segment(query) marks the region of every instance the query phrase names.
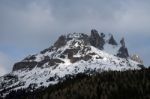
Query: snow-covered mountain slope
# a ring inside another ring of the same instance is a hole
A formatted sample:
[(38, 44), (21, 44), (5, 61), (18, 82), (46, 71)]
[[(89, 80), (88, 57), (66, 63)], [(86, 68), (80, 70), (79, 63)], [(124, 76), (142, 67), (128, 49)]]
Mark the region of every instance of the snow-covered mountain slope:
[[(117, 43), (114, 39), (114, 37), (112, 41), (112, 36), (109, 37), (111, 38), (105, 39), (108, 38), (104, 36), (104, 34), (99, 35), (99, 34), (96, 30), (92, 30), (90, 36), (82, 33), (76, 33), (60, 36), (58, 40), (56, 41), (54, 45), (49, 48), (46, 49), (35, 55), (31, 55), (27, 57), (21, 61), (15, 64), (12, 72), (2, 77), (0, 77), (0, 91), (6, 94), (10, 91), (19, 89), (23, 88), (27, 88), (34, 89), (44, 86), (46, 87), (50, 85), (55, 84), (59, 82), (64, 80), (67, 75), (74, 75), (80, 73), (86, 73), (88, 74), (94, 72), (99, 72), (113, 70), (122, 71), (130, 69), (140, 69), (140, 63), (134, 61), (127, 57), (122, 58), (122, 56), (126, 56), (127, 55), (126, 50), (124, 52), (125, 45), (121, 46), (121, 43), (119, 46)], [(123, 51), (119, 51), (122, 47)], [(109, 47), (113, 47), (110, 50)]]

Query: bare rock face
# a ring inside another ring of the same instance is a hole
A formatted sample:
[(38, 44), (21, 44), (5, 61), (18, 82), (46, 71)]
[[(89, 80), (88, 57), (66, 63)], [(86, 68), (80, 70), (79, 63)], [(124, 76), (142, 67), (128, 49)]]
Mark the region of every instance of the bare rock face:
[(108, 42), (108, 43), (112, 45), (118, 45), (113, 36), (112, 34)]
[(129, 57), (132, 59), (132, 60), (137, 62), (143, 64), (143, 61), (142, 60), (138, 55), (134, 54)]
[(27, 68), (31, 70), (32, 69), (38, 64), (38, 63), (34, 61), (32, 62), (19, 62), (15, 64), (14, 63), (13, 70), (14, 71), (22, 69), (26, 69)]
[(48, 63), (49, 66), (53, 66), (59, 64), (59, 63), (63, 63), (65, 62), (61, 60), (56, 58), (56, 59), (45, 58), (45, 59), (39, 62), (33, 61), (29, 62), (31, 61), (22, 62), (24, 61), (20, 62), (19, 62), (15, 64), (14, 63), (13, 70), (14, 71), (15, 71), (23, 69), (29, 69), (30, 70), (37, 66), (37, 67), (41, 67), (42, 69), (42, 66), (46, 63)]
[(92, 31), (91, 29), (91, 34), (90, 41), (91, 45), (93, 45), (95, 47), (99, 47), (100, 41), (100, 37), (97, 30), (93, 29)]
[(67, 54), (69, 59), (73, 58), (73, 55), (77, 54), (79, 50), (80, 49), (66, 49), (63, 54)]
[(46, 52), (50, 52), (54, 50), (53, 47), (53, 46), (50, 47), (45, 49), (40, 52), (41, 54), (45, 54)]
[(125, 48), (125, 42), (123, 37), (120, 41), (120, 42), (123, 48), (124, 46)]
[(121, 46), (119, 50), (118, 51), (117, 56), (123, 58), (128, 58), (129, 57), (128, 50), (125, 45), (125, 42), (123, 37), (120, 42), (121, 44)]
[(105, 36), (102, 32), (100, 36), (98, 32), (98, 31), (94, 29), (92, 29), (91, 32), (90, 41), (91, 45), (98, 48), (102, 50), (105, 43), (104, 36), (105, 38)]
[[(90, 44), (89, 37), (87, 34), (81, 33), (74, 33), (72, 34), (68, 34), (66, 37), (67, 41), (74, 39), (78, 40), (82, 40), (84, 44), (85, 45)], [(75, 41), (74, 43), (76, 43)]]
[(49, 63), (47, 63), (51, 66), (52, 66), (56, 65), (60, 63), (64, 63), (65, 62), (59, 59), (50, 59)]
[(57, 48), (59, 48), (65, 45), (66, 43), (66, 37), (62, 35), (62, 37), (61, 35), (55, 43), (54, 46)]

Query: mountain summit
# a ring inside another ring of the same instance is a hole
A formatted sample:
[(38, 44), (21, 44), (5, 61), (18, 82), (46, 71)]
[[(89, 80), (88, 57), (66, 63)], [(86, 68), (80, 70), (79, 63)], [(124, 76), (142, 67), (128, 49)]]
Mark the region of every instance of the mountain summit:
[(98, 31), (94, 29), (92, 29), (90, 35), (89, 35), (82, 33), (72, 33), (65, 35), (60, 36), (56, 42), (50, 47), (44, 50), (37, 54), (28, 56), (21, 61), (14, 64), (12, 72), (3, 76), (4, 77), (0, 77), (0, 88), (1, 96), (3, 96), (7, 95), (10, 91), (19, 89), (23, 88), (27, 89), (26, 88), (30, 91), (37, 89), (42, 86), (46, 87), (50, 85), (56, 84), (65, 80), (65, 77), (69, 75), (75, 75), (79, 73), (92, 74), (94, 73), (112, 70), (113, 71), (122, 71), (132, 69), (130, 70), (136, 69), (140, 69), (141, 63), (139, 63), (130, 58), (129, 55), (127, 47), (126, 47), (124, 38), (121, 39), (120, 43), (117, 42), (112, 34), (106, 35), (103, 33), (98, 33)]

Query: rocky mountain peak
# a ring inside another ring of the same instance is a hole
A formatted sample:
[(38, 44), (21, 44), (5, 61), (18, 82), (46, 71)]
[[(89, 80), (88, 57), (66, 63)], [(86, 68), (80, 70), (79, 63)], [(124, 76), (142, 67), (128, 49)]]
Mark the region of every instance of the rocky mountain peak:
[(67, 44), (67, 42), (72, 41), (70, 40), (74, 40), (74, 42), (77, 41), (82, 41), (85, 43), (83, 44), (88, 44), (89, 42), (89, 38), (87, 34), (81, 33), (68, 33), (70, 34), (60, 36), (56, 42), (54, 43), (54, 47), (59, 48)]
[(102, 50), (105, 43), (105, 38), (104, 40), (105, 34), (104, 33), (100, 33), (100, 35), (96, 29), (92, 29), (91, 31), (91, 35), (88, 35), (84, 33), (68, 33), (70, 34), (60, 36), (56, 42), (54, 43), (54, 47), (59, 48), (63, 46), (69, 42), (70, 40), (74, 40), (75, 41), (76, 40), (77, 41), (81, 40), (79, 41), (83, 41), (84, 44), (89, 44), (93, 46)]
[[(107, 43), (106, 40), (105, 35), (106, 34), (102, 33), (99, 34), (97, 30), (93, 29), (91, 31), (91, 35), (89, 35), (82, 33), (70, 33), (66, 35), (61, 35), (54, 44), (54, 45), (46, 49), (45, 49), (38, 54), (32, 55), (27, 57), (21, 61), (14, 64), (13, 68), (13, 72), (14, 71), (22, 69), (28, 69), (30, 70), (34, 68), (35, 67), (43, 67), (43, 66), (46, 62), (48, 65), (46, 66), (51, 66), (61, 64), (59, 63), (64, 63), (63, 59), (67, 58), (69, 59), (71, 63), (77, 62), (81, 60), (88, 60), (92, 58), (92, 53), (90, 56), (87, 52), (91, 50), (91, 47), (89, 46), (92, 46), (99, 49), (100, 50), (107, 50), (103, 48), (107, 45), (107, 44), (114, 47), (114, 45), (117, 45), (117, 43), (114, 38), (112, 34), (111, 35)], [(129, 57), (128, 50), (125, 45), (125, 42), (123, 37), (120, 42), (121, 46), (119, 49), (112, 48), (110, 49), (109, 47), (109, 50), (116, 50), (114, 54), (113, 52), (113, 56), (117, 54), (118, 57), (125, 58)], [(118, 48), (117, 46), (116, 48)]]
[[(99, 34), (97, 30), (93, 29), (92, 31), (91, 29), (91, 35), (89, 35), (82, 33), (72, 33), (65, 35), (60, 36), (56, 42), (55, 41), (54, 45), (44, 50), (37, 54), (31, 55), (25, 58), (21, 61), (14, 64), (13, 69), (13, 71), (7, 75), (3, 76), (5, 77), (0, 77), (0, 93), (4, 92), (4, 94), (16, 89), (29, 88), (29, 90), (31, 86), (33, 86), (35, 90), (43, 86), (46, 87), (50, 85), (56, 84), (64, 80), (66, 76), (71, 75), (75, 75), (80, 73), (89, 74), (95, 73), (99, 73), (103, 71), (108, 71), (112, 70), (119, 71), (131, 69), (140, 69), (139, 65), (140, 63), (130, 59), (130, 58), (127, 57), (129, 56), (128, 51), (125, 45), (124, 39), (120, 40), (120, 45), (114, 47), (115, 41), (113, 36), (112, 35), (108, 42), (107, 43), (106, 36), (103, 32)], [(113, 51), (111, 50), (115, 50), (113, 54), (108, 51)]]

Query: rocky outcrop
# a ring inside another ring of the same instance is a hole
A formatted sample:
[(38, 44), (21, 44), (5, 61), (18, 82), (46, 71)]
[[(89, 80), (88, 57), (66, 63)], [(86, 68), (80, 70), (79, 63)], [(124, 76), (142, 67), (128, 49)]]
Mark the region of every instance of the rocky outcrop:
[(108, 43), (112, 45), (118, 45), (115, 39), (114, 38), (112, 34), (109, 39)]
[[(81, 33), (75, 33), (71, 34), (68, 34), (66, 37), (68, 42), (69, 41), (74, 39), (83, 41), (84, 45), (90, 44), (89, 37), (87, 34)], [(73, 42), (76, 43), (76, 42), (77, 41)]]
[(90, 54), (86, 55), (82, 57), (74, 57), (70, 58), (70, 62), (73, 63), (74, 63), (81, 60), (87, 61), (91, 59), (92, 57), (92, 55), (88, 55)]
[(68, 57), (70, 60), (73, 56), (74, 55), (78, 53), (79, 49), (67, 49), (62, 53), (69, 56)]
[(66, 37), (62, 35), (62, 37), (61, 35), (55, 43), (54, 46), (57, 48), (59, 48), (65, 45), (67, 41), (66, 42)]
[(35, 60), (36, 59), (35, 55), (30, 55), (27, 57), (22, 61), (26, 61)]
[(54, 66), (60, 63), (64, 63), (65, 62), (59, 59), (54, 59), (46, 58), (47, 56), (44, 58), (45, 59), (39, 62), (34, 61), (28, 62), (22, 62), (24, 61), (16, 63), (13, 67), (13, 71), (15, 71), (25, 69), (29, 69), (30, 70), (37, 66), (38, 67), (43, 68), (43, 65), (46, 63), (48, 63), (48, 66)]
[(129, 57), (132, 59), (132, 60), (137, 62), (143, 64), (143, 61), (142, 60), (138, 55), (134, 54)]
[(121, 44), (121, 46), (119, 50), (118, 51), (117, 56), (123, 58), (128, 58), (129, 57), (128, 50), (125, 45), (125, 42), (123, 37), (120, 42)]
[(50, 47), (45, 49), (40, 52), (41, 54), (45, 54), (46, 52), (50, 52), (54, 50), (53, 48), (55, 47), (52, 46)]
[(24, 69), (30, 69), (30, 70), (34, 68), (38, 63), (34, 61), (30, 62), (19, 62), (15, 64), (14, 63), (13, 70), (14, 71)]
[(106, 34), (102, 33), (100, 35), (100, 49), (103, 49), (105, 42), (104, 37), (106, 36), (104, 35)]
[(48, 65), (52, 66), (57, 65), (60, 63), (64, 63), (65, 62), (59, 59), (50, 59), (50, 62), (49, 60)]
[(46, 63), (50, 61), (51, 61), (49, 56), (44, 56), (44, 59), (39, 62), (38, 61), (37, 67), (41, 67)]
[(98, 32), (98, 31), (94, 29), (91, 30), (90, 43), (91, 45), (98, 48), (102, 50), (105, 43), (104, 36), (105, 38), (105, 36), (102, 32), (100, 36)]
[(90, 42), (92, 46), (93, 45), (95, 47), (99, 47), (100, 43), (100, 37), (97, 30), (93, 29), (94, 30), (91, 30)]

